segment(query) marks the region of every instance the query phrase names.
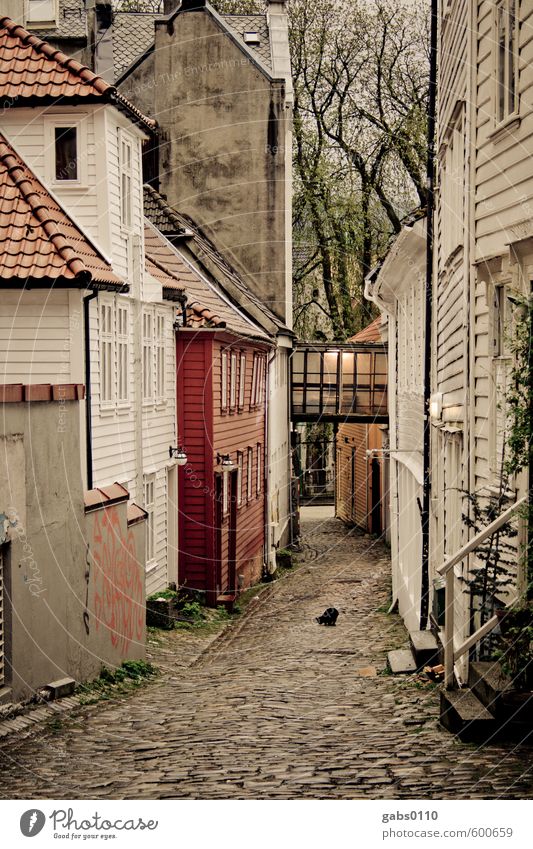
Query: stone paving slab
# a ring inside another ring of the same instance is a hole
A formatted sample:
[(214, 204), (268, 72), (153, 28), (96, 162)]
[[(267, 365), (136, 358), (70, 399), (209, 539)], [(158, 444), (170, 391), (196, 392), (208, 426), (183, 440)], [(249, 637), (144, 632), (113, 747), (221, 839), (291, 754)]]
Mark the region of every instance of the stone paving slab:
[[(269, 589), (239, 623), (205, 653), (172, 650), (171, 642), (162, 647), (163, 675), (157, 682), (114, 704), (89, 706), (24, 740), (14, 735), (0, 742), (0, 792), (3, 798), (200, 798), (219, 799), (378, 798), (397, 799), (428, 798), (533, 798), (533, 748), (519, 745), (464, 745), (438, 726), (438, 689), (416, 675), (398, 678), (388, 674), (386, 653), (406, 643), (407, 635), (397, 614), (388, 615), (390, 562), (383, 544), (357, 534), (330, 517), (302, 524), (305, 551), (301, 566)], [(313, 618), (329, 606), (336, 606), (341, 613), (335, 628), (320, 628)], [(356, 674), (367, 667), (374, 667), (376, 675)]]

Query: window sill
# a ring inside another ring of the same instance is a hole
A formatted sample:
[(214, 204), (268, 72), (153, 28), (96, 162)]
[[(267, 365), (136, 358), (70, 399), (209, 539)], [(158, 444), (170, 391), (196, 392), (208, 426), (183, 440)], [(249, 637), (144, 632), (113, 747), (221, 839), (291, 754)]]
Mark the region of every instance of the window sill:
[(64, 181), (50, 180), (49, 183), (50, 187), (53, 191), (57, 192), (61, 190), (73, 191), (88, 191), (90, 187), (86, 182)]
[(498, 124), (488, 136), (488, 142), (496, 143), (519, 127), (521, 122), (520, 116), (515, 113)]

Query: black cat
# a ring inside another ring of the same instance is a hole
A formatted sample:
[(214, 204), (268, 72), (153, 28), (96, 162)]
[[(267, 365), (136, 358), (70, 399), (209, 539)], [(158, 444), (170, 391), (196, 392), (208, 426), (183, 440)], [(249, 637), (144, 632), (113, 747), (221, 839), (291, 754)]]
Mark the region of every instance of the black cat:
[(320, 616), (316, 617), (316, 621), (320, 624), (331, 626), (335, 626), (339, 613), (337, 609), (331, 607), (326, 609), (324, 613)]

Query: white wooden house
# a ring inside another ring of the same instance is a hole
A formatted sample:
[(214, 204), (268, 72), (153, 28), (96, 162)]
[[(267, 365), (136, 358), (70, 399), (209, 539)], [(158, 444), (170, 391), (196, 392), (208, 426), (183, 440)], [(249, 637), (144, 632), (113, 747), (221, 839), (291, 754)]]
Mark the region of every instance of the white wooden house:
[[(432, 509), (431, 560), (434, 580), (440, 577), (435, 570), (467, 543), (471, 533), (467, 531), (461, 515), (465, 507), (462, 490), (487, 496), (499, 490), (506, 429), (506, 384), (511, 363), (508, 340), (513, 331), (513, 314), (517, 293), (530, 294), (533, 262), (533, 164), (530, 154), (530, 140), (533, 129), (531, 90), (533, 83), (533, 0), (475, 0), (449, 0), (441, 5), (439, 24), (437, 175), (432, 362)], [(450, 575), (447, 606), (453, 589), (454, 643), (456, 654), (475, 627), (462, 581), (478, 563), (475, 550), (456, 565)], [(525, 472), (509, 482), (509, 504), (526, 492)], [(467, 651), (456, 658), (456, 675), (464, 680), (467, 673)], [(502, 604), (520, 591), (521, 575), (517, 575), (515, 586), (502, 595)]]
[[(168, 501), (173, 501), (172, 517), (176, 516), (176, 462), (169, 457), (169, 448), (177, 445), (176, 424), (174, 319), (175, 303), (163, 294), (163, 286), (145, 269), (141, 157), (141, 146), (154, 127), (152, 123), (100, 78), (7, 19), (0, 19), (0, 65), (15, 62), (26, 69), (28, 78), (8, 77), (0, 93), (5, 104), (12, 97), (12, 108), (4, 109), (2, 127), (7, 139), (43, 182), (111, 266), (115, 274), (126, 283), (124, 294), (99, 291), (88, 304), (90, 321), (86, 340), (83, 319), (84, 307), (79, 293), (67, 294), (53, 291), (42, 316), (31, 311), (32, 292), (24, 295), (24, 305), (16, 304), (15, 325), (30, 321), (39, 334), (47, 324), (50, 341), (58, 348), (61, 374), (70, 373), (71, 382), (86, 382), (83, 375), (84, 343), (90, 346), (90, 384), (86, 387), (92, 412), (87, 427), (83, 427), (82, 457), (87, 456), (84, 483), (88, 489), (118, 482), (147, 510), (146, 579), (148, 593), (164, 587), (177, 576), (177, 544), (174, 519), (169, 520)], [(52, 381), (58, 358), (33, 357), (31, 350), (21, 365), (34, 382)]]
[(388, 347), (389, 425), (388, 453), (390, 457), (389, 472), (390, 533), (392, 572), (392, 596), (409, 631), (417, 631), (420, 627), (422, 582), (422, 531), (420, 507), (423, 499), (423, 433), (424, 425), (423, 394), (424, 376), (423, 345), (425, 326), (426, 230), (424, 217), (404, 227), (396, 239), (379, 270), (370, 275), (366, 282), (365, 295), (378, 306), (386, 318)]

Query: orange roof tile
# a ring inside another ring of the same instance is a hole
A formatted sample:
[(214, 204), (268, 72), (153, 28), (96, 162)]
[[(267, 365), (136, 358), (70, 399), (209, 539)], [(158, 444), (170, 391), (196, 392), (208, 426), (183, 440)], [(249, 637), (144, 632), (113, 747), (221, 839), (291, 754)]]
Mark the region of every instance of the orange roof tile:
[(0, 133), (0, 279), (3, 285), (41, 281), (43, 285), (60, 282), (76, 286), (87, 286), (92, 282), (118, 288), (126, 287), (123, 281), (115, 275), (111, 268), (14, 150)]
[(348, 340), (350, 342), (381, 342), (381, 337), (380, 330), (382, 323), (382, 317), (378, 316), (375, 320), (368, 325)]
[(156, 122), (145, 116), (110, 84), (89, 69), (14, 22), (8, 17), (2, 16), (0, 20), (0, 100), (8, 100), (12, 106), (23, 105), (23, 101), (39, 99), (55, 100), (67, 98), (92, 97), (101, 98), (115, 103), (117, 107), (127, 110), (133, 117), (151, 129), (155, 128)]

